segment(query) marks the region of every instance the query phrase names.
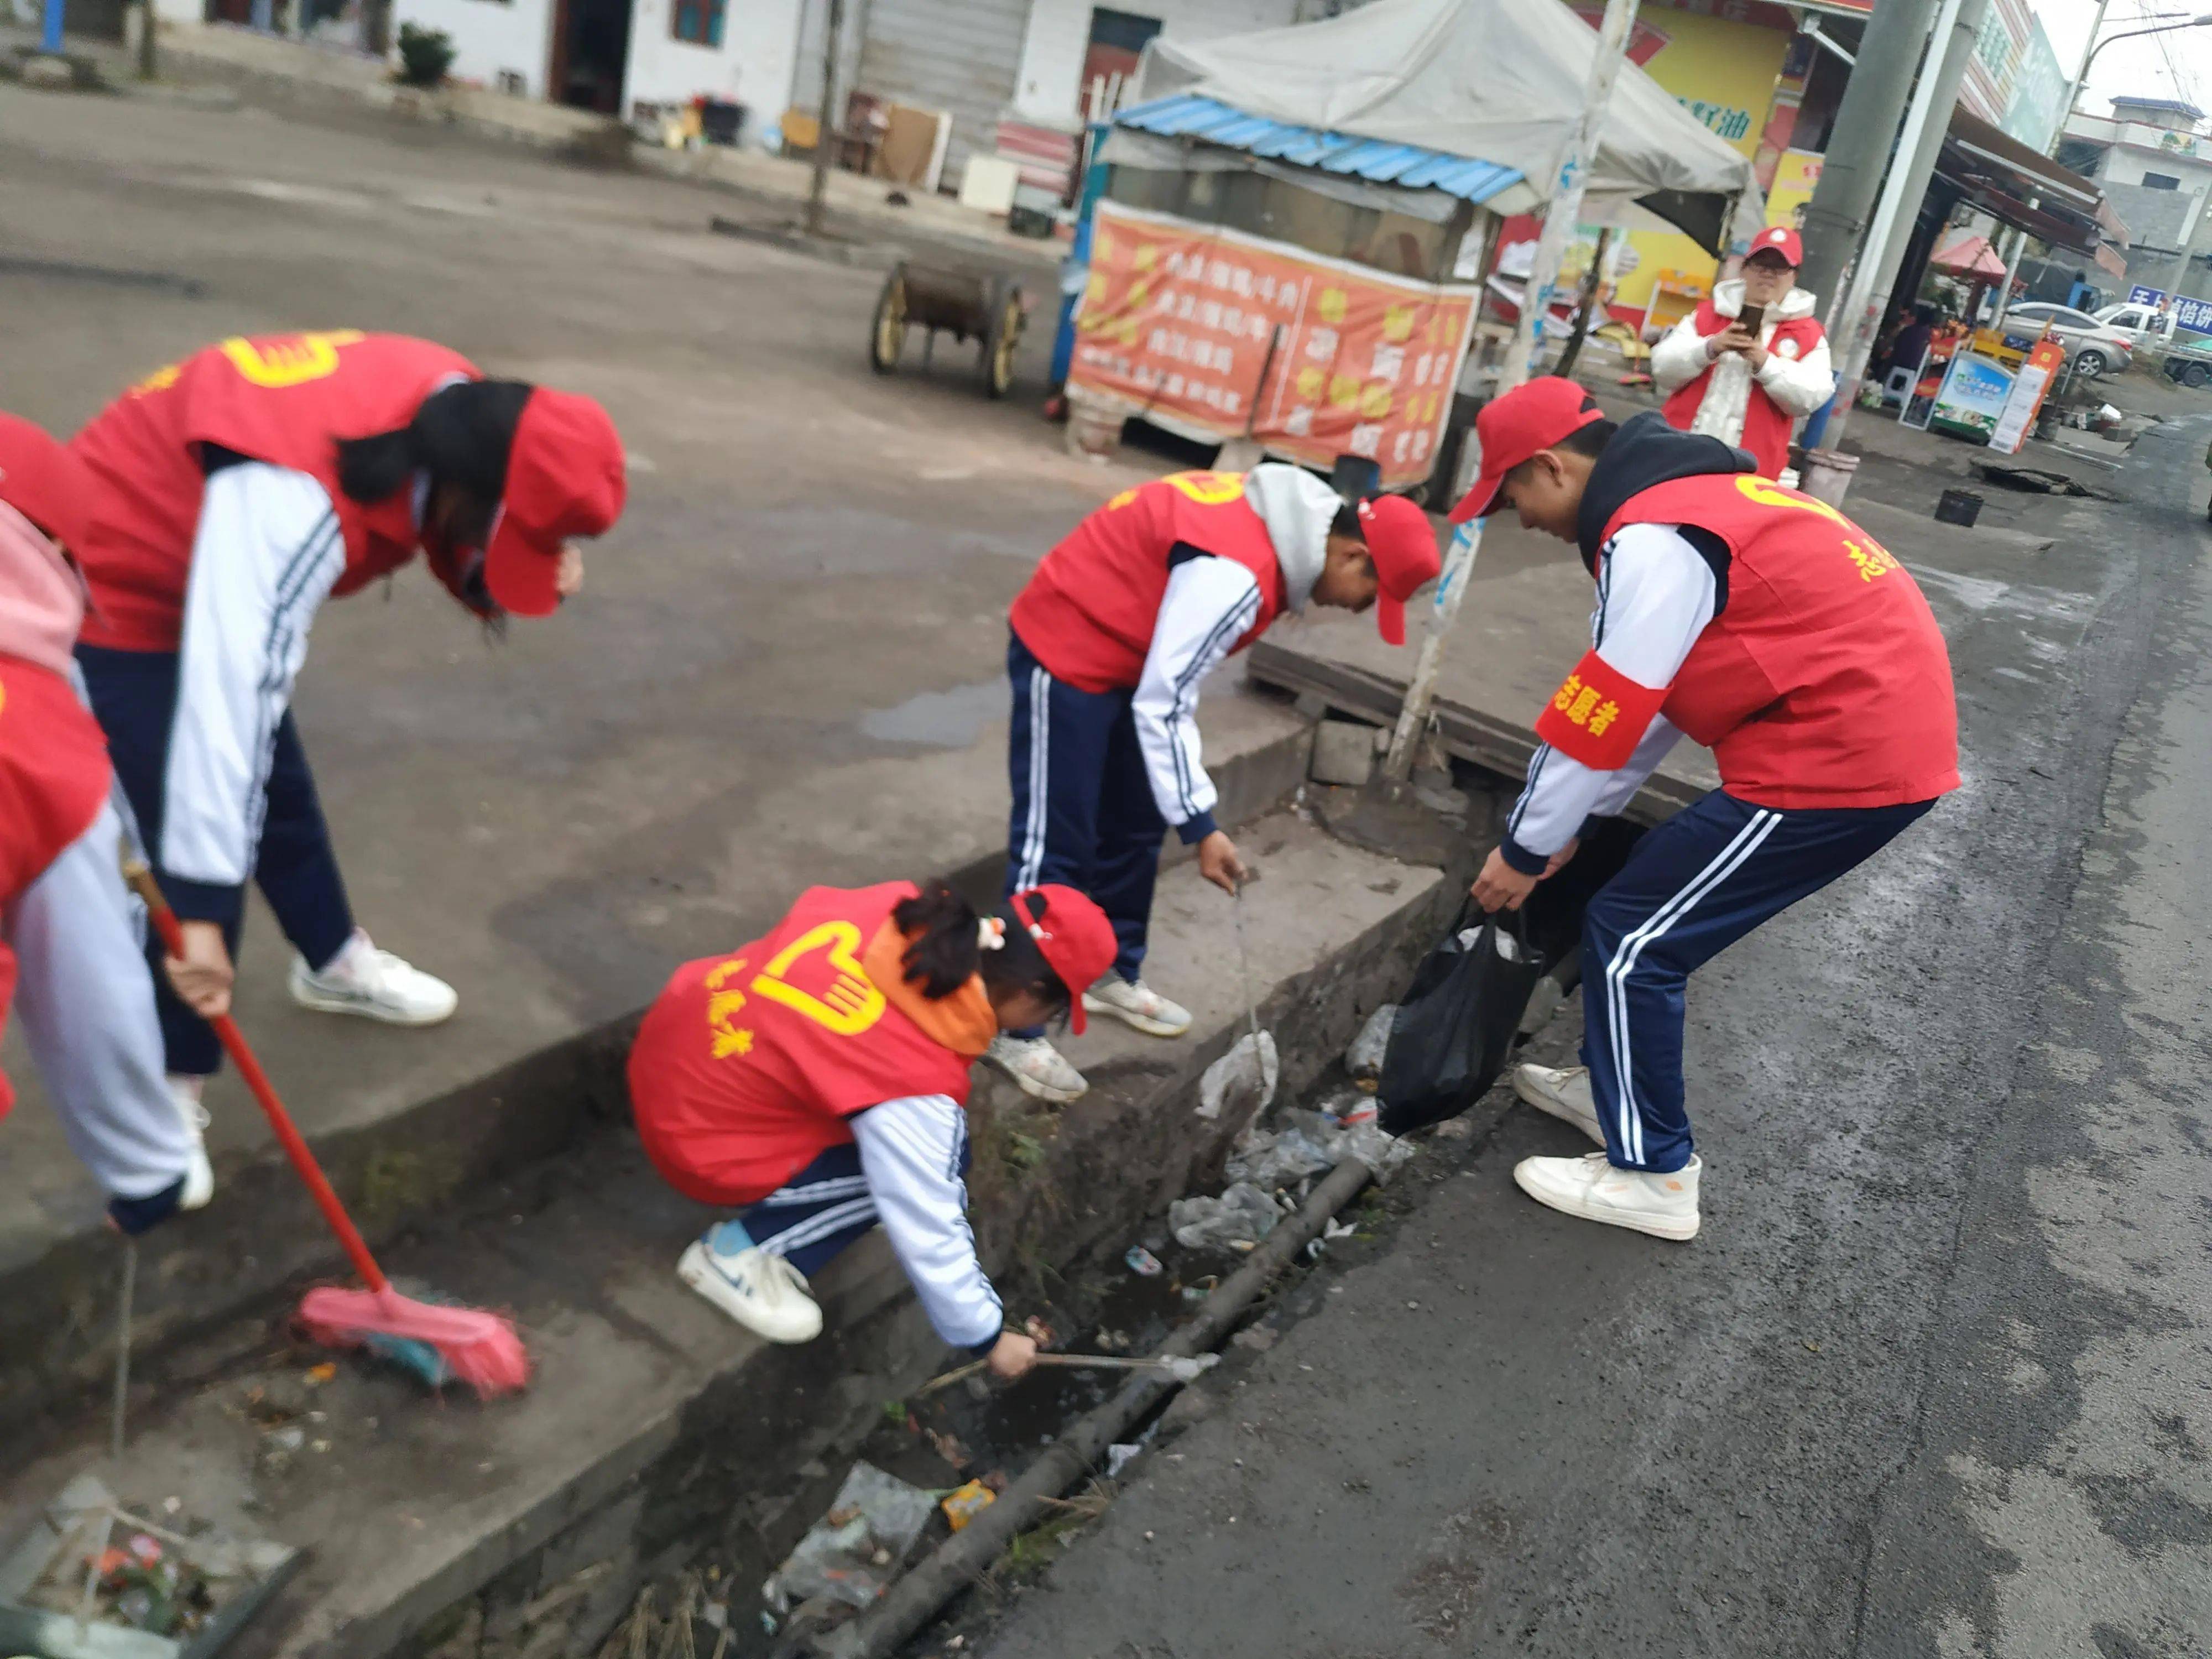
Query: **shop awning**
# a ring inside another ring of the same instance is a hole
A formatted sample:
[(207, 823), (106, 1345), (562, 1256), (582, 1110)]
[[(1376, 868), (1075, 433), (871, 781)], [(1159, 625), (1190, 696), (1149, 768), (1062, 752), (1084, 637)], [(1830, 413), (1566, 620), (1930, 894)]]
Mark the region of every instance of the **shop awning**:
[(1953, 113), (1938, 166), (1938, 173), (1980, 210), (2055, 246), (2094, 256), (2108, 234), (2124, 239), (2124, 231), (2094, 182), (2063, 167), (1961, 107)]
[(1963, 229), (1954, 231), (1929, 258), (1931, 267), (1968, 280), (1994, 281), (2002, 279), (2008, 270), (2004, 260), (1996, 254), (1987, 238)]
[[(1550, 0), (1377, 0), (1330, 19), (1192, 42), (1163, 34), (1146, 46), (1141, 76), (1145, 100), (1193, 95), (1219, 109), (1286, 130), (1282, 142), (1332, 145), (1372, 140), (1371, 165), (1444, 167), (1446, 157), (1500, 170), (1496, 191), (1524, 182), (1534, 202), (1550, 192), (1582, 106), (1599, 37), (1577, 14)], [(1620, 224), (1639, 210), (1687, 232), (1711, 250), (1747, 240), (1763, 228), (1764, 207), (1750, 159), (1715, 134), (1635, 64), (1623, 66), (1586, 171), (1583, 223)]]
[(1154, 100), (1119, 112), (1116, 125), (1164, 137), (1187, 137), (1267, 159), (1378, 184), (1436, 190), (1472, 203), (1483, 204), (1523, 179), (1520, 171), (1491, 161), (1455, 155), (1419, 145), (1364, 138), (1252, 115), (1202, 94), (1181, 94)]

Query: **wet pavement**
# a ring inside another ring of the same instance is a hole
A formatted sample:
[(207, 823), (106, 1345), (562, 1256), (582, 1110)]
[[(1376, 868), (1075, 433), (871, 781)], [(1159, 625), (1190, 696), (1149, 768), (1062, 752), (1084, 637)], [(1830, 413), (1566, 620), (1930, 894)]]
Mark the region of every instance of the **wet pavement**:
[[(2212, 1281), (2204, 1251), (2212, 1130), (2202, 1090), (2212, 1034), (2203, 952), (2212, 896), (2196, 852), (2212, 794), (2206, 743), (2212, 588), (2201, 569), (2202, 420), (2151, 433), (2124, 474), (2130, 506), (2051, 502), (2051, 550), (2012, 572), (1929, 582), (1959, 668), (1967, 785), (1881, 858), (1720, 957), (1692, 982), (1687, 1040), (1692, 1111), (1707, 1164), (1701, 1237), (1676, 1247), (1541, 1211), (1510, 1184), (1518, 1157), (1582, 1151), (1571, 1130), (1518, 1108), (1423, 1194), (1390, 1250), (1283, 1334), (1225, 1408), (1135, 1465), (1115, 1506), (973, 1650), (999, 1659), (1336, 1659), (1453, 1654), (2183, 1655), (2212, 1643)], [(1574, 1041), (1572, 1006), (1538, 1047), (1564, 1058)]]

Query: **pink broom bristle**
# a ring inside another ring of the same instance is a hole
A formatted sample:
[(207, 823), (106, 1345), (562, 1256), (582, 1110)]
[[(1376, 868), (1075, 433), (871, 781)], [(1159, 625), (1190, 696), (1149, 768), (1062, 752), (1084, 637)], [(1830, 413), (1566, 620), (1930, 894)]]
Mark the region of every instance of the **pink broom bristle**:
[(522, 1389), (529, 1381), (529, 1356), (512, 1321), (489, 1311), (426, 1303), (408, 1297), (388, 1287), (380, 1292), (355, 1288), (318, 1287), (303, 1297), (297, 1317), (313, 1340), (331, 1346), (357, 1346), (372, 1335), (425, 1344), (435, 1350), (453, 1377), (487, 1399)]

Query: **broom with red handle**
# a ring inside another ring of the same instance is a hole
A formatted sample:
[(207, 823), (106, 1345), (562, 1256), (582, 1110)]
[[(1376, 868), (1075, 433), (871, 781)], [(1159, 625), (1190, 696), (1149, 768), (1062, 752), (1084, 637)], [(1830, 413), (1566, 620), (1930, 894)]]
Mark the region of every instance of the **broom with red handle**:
[[(234, 1021), (226, 1013), (208, 1022), (261, 1107), (275, 1134), (367, 1288), (318, 1287), (304, 1297), (298, 1317), (313, 1339), (331, 1346), (366, 1346), (413, 1370), (434, 1384), (450, 1379), (463, 1382), (483, 1398), (520, 1389), (527, 1383), (531, 1362), (512, 1321), (489, 1311), (422, 1302), (398, 1293), (383, 1273)], [(145, 864), (133, 861), (125, 868), (126, 878), (143, 900), (170, 957), (183, 958), (185, 946), (181, 926)]]

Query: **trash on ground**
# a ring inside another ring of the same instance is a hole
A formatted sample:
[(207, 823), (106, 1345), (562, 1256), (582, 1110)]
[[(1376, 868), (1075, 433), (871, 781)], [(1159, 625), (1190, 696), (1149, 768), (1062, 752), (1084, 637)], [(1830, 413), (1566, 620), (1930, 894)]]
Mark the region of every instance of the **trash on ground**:
[(1105, 1465), (1105, 1474), (1108, 1479), (1117, 1479), (1124, 1469), (1145, 1448), (1139, 1443), (1117, 1443), (1108, 1446)]
[(854, 1607), (866, 1607), (880, 1595), (924, 1528), (935, 1504), (933, 1494), (863, 1462), (855, 1463), (825, 1513), (762, 1587), (763, 1599), (776, 1614), (787, 1613), (797, 1604), (819, 1595)]
[(121, 1654), (164, 1659), (198, 1647), (211, 1625), (234, 1632), (273, 1594), (301, 1559), (296, 1551), (266, 1540), (234, 1537), (189, 1521), (190, 1535), (126, 1510), (101, 1480), (81, 1475), (36, 1515), (13, 1554), (0, 1561), (0, 1627), (20, 1650), (70, 1659)]
[(1285, 1213), (1269, 1194), (1255, 1185), (1242, 1182), (1231, 1184), (1218, 1197), (1198, 1196), (1177, 1200), (1170, 1207), (1170, 1225), (1177, 1242), (1188, 1249), (1251, 1247), (1267, 1237)]
[(1202, 1074), (1200, 1085), (1200, 1101), (1195, 1114), (1205, 1120), (1250, 1121), (1273, 1103), (1279, 1079), (1279, 1063), (1272, 1031), (1261, 1030), (1243, 1035)]
[(1334, 1160), (1328, 1150), (1297, 1127), (1274, 1132), (1250, 1128), (1239, 1139), (1224, 1170), (1231, 1182), (1248, 1182), (1267, 1192), (1294, 1185), (1309, 1176), (1332, 1169)]
[(1528, 947), (1526, 917), (1506, 911), (1478, 921), (1469, 904), (1446, 938), (1420, 963), (1392, 1030), (1380, 1090), (1382, 1127), (1399, 1135), (1439, 1122), (1466, 1110), (1494, 1083), (1509, 1059), (1522, 1013), (1533, 996), (1541, 970)]
[(1158, 1277), (1164, 1270), (1164, 1265), (1156, 1255), (1141, 1245), (1134, 1245), (1125, 1254), (1124, 1260), (1129, 1269), (1142, 1278)]
[(996, 1501), (996, 1493), (981, 1480), (969, 1481), (945, 1497), (940, 1505), (953, 1531), (961, 1531), (977, 1516)]
[(1397, 1004), (1387, 1003), (1375, 1010), (1346, 1052), (1344, 1061), (1346, 1071), (1354, 1082), (1370, 1091), (1380, 1077), (1393, 1019), (1397, 1012)]

